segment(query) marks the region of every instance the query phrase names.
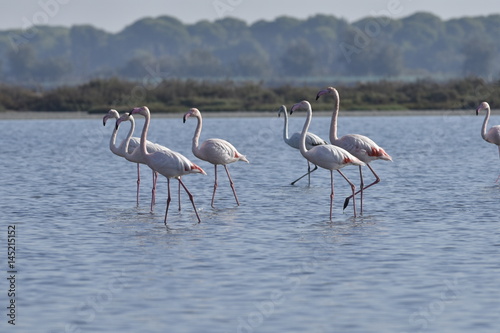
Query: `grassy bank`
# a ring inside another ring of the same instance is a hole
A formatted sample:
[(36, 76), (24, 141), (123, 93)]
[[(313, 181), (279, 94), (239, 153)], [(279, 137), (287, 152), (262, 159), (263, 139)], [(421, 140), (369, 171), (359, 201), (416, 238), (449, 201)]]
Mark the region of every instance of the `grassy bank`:
[[(224, 81), (216, 82), (174, 79), (157, 82), (134, 82), (112, 78), (94, 80), (78, 86), (64, 86), (48, 90), (35, 90), (14, 86), (0, 85), (0, 110), (31, 111), (86, 111), (100, 113), (112, 108), (126, 110), (138, 105), (147, 105), (156, 112), (184, 112), (187, 108), (196, 107), (204, 111), (267, 111), (276, 109), (282, 104), (289, 106), (303, 99), (314, 101), (317, 92), (326, 87), (300, 86), (290, 86), (268, 87), (261, 83)], [(458, 110), (474, 108), (479, 102), (486, 100), (494, 107), (500, 105), (500, 81), (487, 82), (479, 78), (466, 78), (445, 82), (439, 82), (424, 80), (409, 83), (405, 82), (382, 81), (342, 86), (335, 86), (340, 92), (342, 110)], [(316, 110), (329, 110), (332, 106), (332, 98), (323, 98), (313, 104)]]

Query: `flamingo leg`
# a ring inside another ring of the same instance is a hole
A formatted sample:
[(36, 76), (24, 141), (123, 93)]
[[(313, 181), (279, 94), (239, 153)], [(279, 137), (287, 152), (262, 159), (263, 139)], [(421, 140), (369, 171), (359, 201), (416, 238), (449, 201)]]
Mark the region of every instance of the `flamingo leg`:
[(151, 212), (153, 212), (153, 206), (155, 205), (156, 201), (156, 186), (158, 175), (158, 174), (156, 171), (152, 170), (152, 189), (151, 206)]
[(214, 167), (215, 167), (214, 171), (215, 177), (213, 190), (213, 194), (211, 202), (211, 207), (214, 208), (214, 201), (216, 190), (218, 186), (217, 170), (217, 166), (215, 163)]
[[(364, 187), (360, 187), (362, 188), (355, 193), (356, 194), (357, 194), (376, 184), (380, 182), (381, 179), (379, 177), (375, 172), (372, 167), (368, 164), (365, 165), (371, 170), (371, 171), (376, 178), (374, 182)], [(348, 206), (349, 202), (350, 199), (353, 198), (353, 194), (345, 199), (344, 205), (344, 209)]]
[(141, 164), (137, 163), (137, 182), (136, 199), (136, 205), (139, 206), (139, 200), (140, 182), (140, 165)]
[(171, 179), (167, 178), (167, 189), (168, 193), (166, 205), (166, 209), (164, 221), (164, 224), (167, 225), (167, 218), (169, 206), (171, 201), (170, 184), (170, 180)]
[(333, 170), (330, 170), (331, 176), (331, 186), (330, 203), (330, 221), (332, 221), (333, 202), (334, 198), (334, 187), (333, 174)]
[(191, 202), (199, 223), (201, 222), (201, 220), (198, 214), (197, 209), (194, 202), (194, 198), (192, 194), (189, 191), (180, 178), (178, 178), (179, 184), (182, 185), (182, 186), (188, 195)]
[(236, 192), (235, 188), (234, 183), (231, 177), (227, 166), (225, 164), (224, 166), (225, 170), (227, 174), (230, 184), (231, 187), (237, 204), (238, 206), (240, 205)]
[(179, 204), (178, 202), (179, 207), (178, 205), (178, 210), (181, 211), (181, 199), (180, 194), (181, 186), (179, 182), (178, 189), (178, 198)]
[[(314, 171), (318, 169), (318, 166), (316, 165), (314, 165), (314, 169), (310, 170), (309, 160), (308, 163), (308, 172), (297, 179), (290, 184), (293, 185), (298, 181), (304, 177), (309, 175)], [(309, 178), (309, 186), (310, 184), (310, 176)]]
[[(500, 173), (495, 182), (496, 183), (498, 183), (500, 179)], [(500, 144), (498, 147), (499, 153), (499, 157), (500, 155)]]
[(355, 194), (356, 188), (354, 184), (339, 170), (337, 170), (348, 183), (350, 184), (352, 192), (353, 193), (352, 196), (354, 198), (353, 202), (354, 212), (354, 217), (356, 217), (356, 205)]

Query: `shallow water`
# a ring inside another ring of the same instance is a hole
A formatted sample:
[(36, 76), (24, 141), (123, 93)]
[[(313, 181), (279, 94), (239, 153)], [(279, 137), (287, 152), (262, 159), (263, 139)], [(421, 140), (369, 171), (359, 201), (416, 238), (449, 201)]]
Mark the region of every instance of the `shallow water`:
[[(16, 329), (7, 324), (7, 279), (1, 279), (2, 311), (1, 331), (38, 332), (481, 332), (495, 332), (499, 326), (500, 185), (494, 183), (500, 169), (497, 147), (480, 139), (482, 119), (471, 112), (455, 116), (400, 117), (340, 117), (339, 134), (360, 133), (371, 137), (393, 157), (394, 162), (375, 161), (372, 165), (383, 181), (365, 192), (364, 216), (353, 218), (351, 206), (342, 213), (342, 202), (350, 190), (340, 175), (335, 174), (334, 218), (329, 222), (329, 171), (315, 170), (309, 187), (305, 179), (292, 186), (288, 184), (306, 170), (306, 163), (298, 151), (287, 146), (281, 138), (282, 118), (205, 118), (202, 138), (219, 137), (229, 140), (252, 162), (229, 165), (242, 206), (237, 206), (221, 169), (215, 209), (210, 207), (214, 167), (195, 158), (190, 151), (195, 122), (178, 119), (153, 119), (149, 138), (182, 153), (205, 169), (209, 176), (189, 175), (182, 178), (195, 197), (202, 223), (198, 224), (186, 194), (181, 196), (182, 212), (177, 212), (178, 195), (174, 195), (166, 229), (163, 223), (167, 181), (160, 177), (154, 214), (149, 213), (151, 174), (143, 165), (140, 207), (135, 206), (136, 166), (109, 152), (108, 142), (113, 126), (103, 127), (100, 120), (20, 120), (0, 121), (4, 141), (1, 147), (2, 270), (7, 278), (6, 250), (7, 225), (16, 225)], [(315, 117), (310, 131), (328, 139), (329, 117)], [(291, 117), (290, 131), (301, 130), (304, 113)], [(342, 169), (355, 183), (359, 183), (357, 167)], [(500, 124), (499, 116), (492, 117), (491, 124)], [(365, 170), (366, 182), (374, 178)]]

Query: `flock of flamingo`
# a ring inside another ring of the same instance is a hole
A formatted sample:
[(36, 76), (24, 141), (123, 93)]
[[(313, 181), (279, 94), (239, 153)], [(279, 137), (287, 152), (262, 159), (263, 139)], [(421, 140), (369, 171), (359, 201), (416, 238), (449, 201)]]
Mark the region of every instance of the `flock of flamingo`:
[[(307, 175), (310, 183), (310, 174), (320, 167), (330, 171), (330, 220), (332, 220), (334, 191), (333, 171), (337, 171), (349, 184), (352, 194), (345, 199), (343, 209), (347, 207), (351, 199), (353, 199), (353, 215), (357, 216), (355, 195), (360, 194), (360, 214), (363, 215), (363, 198), (364, 190), (380, 182), (380, 178), (369, 163), (376, 160), (392, 161), (392, 157), (368, 137), (357, 134), (350, 134), (337, 138), (337, 121), (340, 103), (339, 93), (335, 88), (329, 87), (318, 92), (316, 100), (325, 95), (331, 95), (335, 98), (329, 136), (331, 144), (312, 133), (308, 132), (312, 119), (312, 106), (306, 99), (293, 105), (289, 114), (301, 110), (308, 112), (302, 131), (288, 135), (288, 117), (286, 105), (281, 106), (277, 116), (284, 115), (283, 139), (289, 146), (299, 150), (308, 163), (308, 172), (292, 182), (292, 185)], [(112, 108), (103, 118), (103, 126), (111, 118), (115, 118), (116, 122), (109, 144), (110, 150), (115, 154), (137, 164), (137, 189), (136, 200), (139, 204), (140, 170), (140, 163), (151, 167), (153, 183), (151, 201), (151, 212), (156, 200), (156, 186), (158, 173), (166, 177), (168, 191), (164, 223), (167, 224), (167, 216), (171, 200), (170, 179), (178, 179), (179, 210), (181, 209), (180, 196), (181, 186), (188, 195), (199, 223), (201, 222), (193, 196), (181, 179), (182, 176), (193, 173), (207, 174), (204, 170), (181, 154), (161, 145), (148, 141), (147, 136), (151, 119), (150, 110), (144, 105), (122, 115)], [(249, 162), (231, 143), (222, 139), (209, 139), (199, 144), (202, 127), (202, 114), (197, 108), (191, 108), (183, 117), (184, 122), (191, 117), (197, 118), (197, 125), (192, 142), (192, 151), (195, 157), (208, 162), (214, 165), (214, 182), (211, 206), (213, 207), (218, 184), (217, 165), (223, 165), (237, 205), (240, 204), (227, 165), (238, 161)], [(486, 113), (481, 132), (483, 139), (488, 142), (497, 145), (500, 153), (500, 125), (494, 126), (487, 131), (491, 110), (488, 102), (482, 102), (476, 110), (476, 116), (485, 109)], [(344, 174), (340, 169), (350, 165), (359, 166), (360, 188), (357, 192), (356, 187)], [(125, 139), (117, 147), (116, 140), (119, 125), (126, 120), (132, 125)], [(133, 115), (137, 114), (146, 117), (140, 138), (132, 137), (135, 127)], [(373, 182), (364, 186), (362, 166), (366, 166), (376, 178)], [(311, 163), (315, 166), (311, 170)], [(500, 174), (496, 181), (500, 180)]]

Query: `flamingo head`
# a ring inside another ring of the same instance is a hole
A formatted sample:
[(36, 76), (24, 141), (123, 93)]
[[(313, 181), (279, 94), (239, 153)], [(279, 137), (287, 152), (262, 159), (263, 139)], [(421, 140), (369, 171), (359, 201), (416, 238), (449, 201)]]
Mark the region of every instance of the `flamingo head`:
[(200, 118), (201, 116), (201, 115), (200, 111), (196, 108), (191, 108), (188, 112), (184, 114), (183, 119), (184, 124), (185, 123), (188, 117), (192, 116)]
[(290, 114), (291, 114), (295, 111), (300, 109), (301, 110), (306, 110), (311, 109), (311, 105), (310, 104), (307, 100), (304, 100), (298, 103), (294, 104), (290, 110)]
[(316, 98), (317, 101), (321, 95), (330, 94), (334, 95), (338, 97), (338, 92), (335, 88), (331, 87), (329, 87), (325, 89), (318, 92)]
[(133, 122), (134, 120), (133, 116), (129, 113), (124, 113), (122, 116), (117, 119), (115, 127), (117, 130), (122, 121), (129, 121)]
[(114, 109), (110, 109), (107, 114), (103, 117), (103, 126), (105, 126), (107, 121), (109, 118), (113, 118), (118, 119), (119, 117), (119, 113)]
[(136, 107), (129, 112), (129, 115), (138, 114), (145, 116), (149, 114), (150, 114), (150, 112), (147, 106), (144, 106), (140, 107)]
[(281, 105), (278, 112), (278, 117), (280, 117), (281, 113), (284, 113), (286, 116), (287, 110), (287, 109), (285, 105)]
[(479, 115), (479, 112), (482, 110), (490, 109), (490, 107), (488, 103), (487, 102), (483, 102), (477, 107), (476, 111), (476, 115)]

